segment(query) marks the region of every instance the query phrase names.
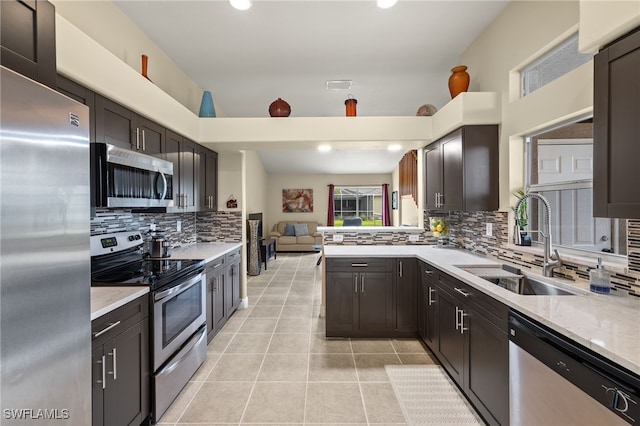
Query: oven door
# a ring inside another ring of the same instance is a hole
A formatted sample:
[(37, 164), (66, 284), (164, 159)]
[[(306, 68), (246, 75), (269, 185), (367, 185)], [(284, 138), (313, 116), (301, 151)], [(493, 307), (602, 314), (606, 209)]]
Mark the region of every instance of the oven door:
[(205, 292), (206, 281), (202, 272), (185, 279), (178, 284), (169, 288), (165, 287), (153, 293), (153, 368), (156, 372), (174, 353), (178, 351), (205, 322), (206, 317)]

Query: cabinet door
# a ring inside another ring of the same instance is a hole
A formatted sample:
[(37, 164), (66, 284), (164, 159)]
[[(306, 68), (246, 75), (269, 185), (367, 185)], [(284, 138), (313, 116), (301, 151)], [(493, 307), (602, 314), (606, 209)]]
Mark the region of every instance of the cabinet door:
[(134, 130), (136, 133), (139, 140), (139, 146), (138, 151), (142, 152), (146, 154), (162, 158), (165, 135), (165, 128), (158, 124), (141, 116), (137, 116), (136, 121), (136, 126)]
[(411, 258), (396, 260), (396, 307), (395, 329), (397, 333), (408, 335), (415, 335), (418, 328), (418, 315), (417, 311), (418, 305), (418, 282), (416, 260)]
[(425, 193), (425, 208), (433, 210), (437, 209), (439, 205), (438, 194), (442, 193), (442, 163), (441, 148), (439, 143), (435, 143), (425, 148)]
[(119, 335), (112, 341), (105, 344), (106, 366), (107, 375), (104, 403), (104, 421), (106, 425), (139, 425), (149, 414), (148, 388), (149, 384), (148, 361), (148, 320), (147, 318)]
[(183, 139), (182, 149), (180, 154), (181, 168), (181, 191), (184, 196), (183, 207), (189, 211), (195, 211), (195, 207), (199, 197), (197, 177), (198, 164), (199, 160), (198, 147), (196, 143), (186, 139)]
[(464, 382), (464, 389), (469, 398), (480, 411), (484, 418), (491, 424), (509, 425), (509, 350), (507, 333), (494, 325), (473, 309), (465, 319), (465, 325), (468, 342), (467, 362), (465, 367)]
[(92, 350), (92, 426), (100, 426), (104, 425), (104, 419), (103, 415), (104, 411), (104, 380), (106, 377), (106, 370), (103, 371), (103, 363), (107, 357), (104, 355), (103, 346), (100, 345)]
[(104, 97), (96, 95), (96, 141), (111, 144), (122, 148), (135, 150), (139, 144), (139, 140), (134, 138), (136, 116), (133, 112), (122, 106)]
[(56, 55), (55, 32), (55, 7), (47, 1), (38, 0), (34, 1), (2, 0), (0, 4), (0, 40), (1, 46), (0, 63), (4, 66), (56, 90)]
[(394, 328), (394, 313), (395, 311), (393, 303), (393, 274), (390, 272), (362, 272), (357, 275), (359, 288), (359, 335), (372, 337), (392, 335)]
[(227, 311), (227, 318), (233, 314), (237, 310), (240, 305), (241, 300), (240, 293), (240, 263), (239, 259), (229, 265), (229, 286), (230, 294), (229, 303)]
[[(458, 130), (451, 135), (448, 139), (442, 141), (442, 189), (443, 195), (441, 199), (443, 210), (463, 210), (463, 174), (462, 135), (462, 131)], [(481, 167), (481, 165), (476, 165), (476, 167)]]
[(359, 287), (358, 274), (349, 272), (333, 272), (327, 271), (326, 276), (326, 337), (336, 337), (353, 336), (359, 327), (358, 320), (358, 303)]
[[(425, 333), (426, 311), (426, 297), (425, 286), (422, 281), (418, 283), (417, 290), (417, 331), (420, 338), (424, 341), (425, 339)], [(419, 268), (423, 271), (424, 267), (423, 262), (420, 262)]]
[(175, 208), (173, 210), (177, 211), (181, 208), (182, 192), (181, 186), (182, 182), (182, 174), (180, 157), (182, 141), (183, 137), (171, 131), (167, 130), (165, 139), (164, 154), (165, 160), (169, 161), (173, 163), (173, 199)]
[(640, 218), (640, 191), (629, 191), (629, 182), (640, 182), (640, 170), (637, 166), (637, 160), (640, 156), (638, 141), (640, 134), (640, 79), (640, 31), (636, 31), (597, 54), (594, 59), (594, 159), (593, 196), (593, 213), (595, 217), (626, 218)]
[(422, 264), (422, 278), (421, 282), (423, 290), (424, 306), (424, 331), (422, 337), (424, 342), (433, 350), (437, 350), (438, 336), (438, 311), (436, 303), (437, 303), (437, 288), (436, 284), (438, 279), (438, 274), (436, 270), (425, 264)]
[(213, 275), (213, 284), (212, 315), (213, 329), (215, 334), (223, 327), (227, 319), (225, 305), (225, 271), (222, 267), (216, 270)]
[(199, 149), (200, 154), (199, 187), (200, 198), (198, 205), (198, 211), (217, 211), (217, 166), (218, 154), (215, 152), (201, 146)]
[(441, 355), (440, 359), (443, 365), (457, 383), (461, 386), (463, 385), (464, 354), (465, 346), (465, 336), (460, 332), (458, 323), (460, 316), (459, 312), (461, 305), (456, 298), (440, 288), (438, 288), (437, 301), (439, 327), (438, 344), (438, 350)]

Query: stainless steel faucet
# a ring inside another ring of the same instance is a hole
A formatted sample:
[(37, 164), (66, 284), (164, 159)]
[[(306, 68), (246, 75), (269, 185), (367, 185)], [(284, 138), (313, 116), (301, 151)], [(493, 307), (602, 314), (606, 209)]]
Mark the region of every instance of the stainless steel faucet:
[(544, 208), (544, 222), (546, 225), (546, 233), (542, 230), (531, 230), (527, 232), (535, 232), (540, 234), (544, 241), (544, 252), (543, 275), (547, 277), (552, 277), (554, 269), (559, 267), (563, 264), (557, 249), (552, 249), (551, 222), (550, 216), (551, 214), (551, 210), (548, 202), (543, 196), (536, 193), (528, 193), (519, 199), (515, 206), (515, 220), (516, 224), (515, 235), (516, 244), (520, 244), (521, 241), (520, 232), (518, 232), (518, 215), (520, 204), (525, 200), (533, 198), (540, 200)]

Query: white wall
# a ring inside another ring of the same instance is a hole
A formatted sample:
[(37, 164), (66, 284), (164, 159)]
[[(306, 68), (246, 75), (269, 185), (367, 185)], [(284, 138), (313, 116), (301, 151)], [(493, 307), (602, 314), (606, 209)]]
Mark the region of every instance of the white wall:
[[(141, 55), (145, 53), (148, 57), (148, 77), (159, 87), (187, 108), (197, 115), (202, 97), (203, 90), (198, 86), (160, 49), (111, 1), (85, 1), (49, 0), (55, 6), (56, 14), (64, 18), (135, 70), (141, 73)], [(225, 115), (222, 111), (216, 109), (217, 115)], [(85, 57), (84, 60), (90, 61), (91, 57)]]
[(263, 222), (269, 223), (267, 208), (267, 188), (268, 176), (264, 167), (256, 151), (245, 151), (245, 166), (246, 174), (245, 179), (246, 183), (245, 186), (246, 192), (245, 196), (246, 202), (246, 212), (250, 213), (263, 212)]
[[(279, 221), (287, 220), (316, 221), (322, 225), (326, 225), (328, 205), (328, 185), (333, 184), (337, 186), (343, 185), (362, 186), (374, 186), (386, 183), (391, 186), (392, 180), (392, 174), (354, 175), (285, 175), (271, 174), (268, 179), (267, 202), (268, 229), (270, 230)], [(314, 202), (314, 211), (310, 213), (282, 213), (282, 189), (289, 188), (313, 188)]]
[[(245, 209), (243, 198), (243, 181), (244, 155), (240, 152), (220, 152), (218, 158), (218, 211), (236, 211), (239, 209)], [(228, 209), (226, 205), (228, 199), (232, 194), (238, 202), (238, 209)]]
[(491, 91), (500, 93), (502, 101), (502, 122), (500, 130), (500, 210), (508, 211), (514, 200), (511, 193), (522, 187), (524, 174), (522, 152), (522, 136), (562, 121), (588, 113), (592, 110), (593, 98), (593, 63), (589, 62), (524, 98), (512, 95), (518, 91), (516, 71), (557, 41), (577, 30), (579, 19), (579, 1), (552, 2), (548, 1), (516, 1), (510, 3), (489, 27), (463, 53), (460, 63), (467, 65), (471, 78), (470, 91)]

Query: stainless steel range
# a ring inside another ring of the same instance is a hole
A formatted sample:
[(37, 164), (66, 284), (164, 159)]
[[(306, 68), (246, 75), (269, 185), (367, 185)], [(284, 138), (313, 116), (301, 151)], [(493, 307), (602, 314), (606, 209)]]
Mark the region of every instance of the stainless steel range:
[(149, 259), (143, 257), (144, 240), (140, 232), (121, 232), (119, 233), (91, 236), (92, 286), (149, 286), (151, 294), (151, 328), (150, 333), (151, 363), (153, 367), (152, 382), (152, 407), (151, 420), (156, 423), (198, 368), (206, 359), (206, 316), (204, 260)]

